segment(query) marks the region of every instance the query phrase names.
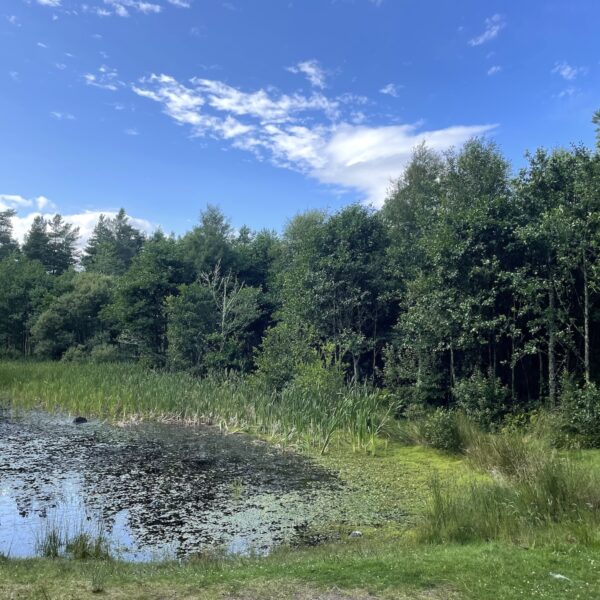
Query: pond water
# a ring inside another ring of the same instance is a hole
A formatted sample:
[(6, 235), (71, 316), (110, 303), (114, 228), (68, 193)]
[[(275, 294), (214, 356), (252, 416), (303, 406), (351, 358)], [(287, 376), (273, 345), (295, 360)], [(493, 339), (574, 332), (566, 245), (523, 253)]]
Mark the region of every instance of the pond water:
[(266, 553), (277, 544), (294, 541), (308, 525), (329, 521), (342, 486), (334, 475), (303, 457), (282, 451), (244, 435), (226, 435), (210, 427), (187, 427), (159, 424), (141, 424), (120, 428), (93, 421), (79, 425), (73, 424), (72, 417), (35, 412), (15, 412), (0, 408), (0, 553), (14, 557), (34, 556), (44, 533), (55, 527), (67, 536), (86, 531), (93, 535), (101, 530), (109, 541), (112, 554), (127, 560), (142, 561), (182, 557), (215, 548), (228, 553)]

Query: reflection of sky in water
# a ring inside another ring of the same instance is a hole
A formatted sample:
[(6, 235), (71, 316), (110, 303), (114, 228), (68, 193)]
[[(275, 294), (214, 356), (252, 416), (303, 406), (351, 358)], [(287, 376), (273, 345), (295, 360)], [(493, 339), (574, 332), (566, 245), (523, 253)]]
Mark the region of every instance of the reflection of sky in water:
[[(33, 556), (40, 538), (54, 526), (67, 538), (85, 531), (95, 537), (100, 530), (109, 542), (113, 554), (126, 560), (143, 561), (171, 558), (217, 547), (230, 553), (265, 553), (276, 544), (292, 537), (296, 528), (326, 513), (330, 516), (337, 487), (332, 477), (303, 460), (255, 443), (244, 436), (225, 436), (209, 428), (189, 429), (158, 425), (116, 429), (96, 424), (74, 427), (68, 418), (34, 413), (11, 418), (0, 411), (0, 552), (14, 557)], [(327, 499), (317, 503), (317, 497)]]

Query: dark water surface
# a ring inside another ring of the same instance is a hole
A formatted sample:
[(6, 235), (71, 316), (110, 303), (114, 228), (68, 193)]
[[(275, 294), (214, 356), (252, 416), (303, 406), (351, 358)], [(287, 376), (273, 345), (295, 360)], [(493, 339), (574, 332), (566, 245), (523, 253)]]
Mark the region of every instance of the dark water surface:
[(309, 524), (328, 521), (341, 486), (334, 476), (305, 458), (281, 451), (244, 435), (225, 435), (212, 428), (153, 424), (145, 424), (116, 428), (96, 421), (74, 426), (72, 417), (38, 412), (16, 412), (0, 409), (0, 553), (16, 557), (36, 555), (36, 544), (51, 527), (58, 527), (66, 536), (85, 531), (95, 534), (101, 529), (109, 539), (112, 553), (127, 559), (140, 561), (184, 556), (216, 547), (230, 553), (266, 553), (276, 544), (290, 541)]

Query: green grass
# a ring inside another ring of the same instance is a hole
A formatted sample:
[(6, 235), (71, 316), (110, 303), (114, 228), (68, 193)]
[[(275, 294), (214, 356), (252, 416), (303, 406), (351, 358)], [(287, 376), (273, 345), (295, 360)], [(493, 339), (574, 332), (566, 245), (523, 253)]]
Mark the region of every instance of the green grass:
[(95, 574), (101, 570), (102, 598), (135, 600), (140, 599), (249, 598), (364, 598), (368, 597), (479, 600), (529, 598), (555, 600), (600, 598), (600, 579), (598, 575), (598, 550), (583, 549), (570, 545), (529, 549), (497, 543), (485, 544), (432, 546), (411, 544), (401, 538), (374, 532), (371, 536), (332, 545), (292, 552), (283, 550), (266, 559), (196, 560), (181, 565), (171, 563), (136, 565), (115, 562), (110, 564), (56, 560), (5, 561), (0, 563), (0, 598), (43, 598), (42, 591), (52, 600), (80, 599), (91, 598)]
[(73, 414), (92, 415), (117, 421), (145, 419), (211, 423), (228, 430), (242, 430), (261, 435), (283, 444), (292, 444), (325, 450), (332, 444), (349, 441), (356, 450), (375, 450), (380, 435), (390, 420), (391, 408), (380, 392), (363, 387), (341, 388), (332, 394), (330, 389), (320, 389), (317, 385), (312, 389), (289, 387), (279, 393), (269, 392), (257, 379), (233, 377), (226, 379), (209, 378), (199, 379), (183, 373), (154, 372), (135, 364), (87, 364), (48, 362), (0, 362), (0, 392), (16, 406), (65, 411)]

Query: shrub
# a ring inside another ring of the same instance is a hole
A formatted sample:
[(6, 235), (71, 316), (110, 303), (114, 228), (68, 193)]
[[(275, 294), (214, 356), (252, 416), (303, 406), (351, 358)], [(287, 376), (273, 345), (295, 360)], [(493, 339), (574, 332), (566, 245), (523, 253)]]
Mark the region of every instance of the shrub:
[(489, 430), (500, 418), (506, 409), (505, 405), (509, 395), (508, 389), (500, 380), (491, 373), (485, 374), (477, 369), (469, 378), (460, 380), (454, 387), (453, 392), (458, 407), (470, 418), (480, 425), (484, 429)]
[(561, 404), (559, 412), (561, 418), (559, 422), (563, 435), (562, 444), (568, 446), (574, 446), (587, 448), (600, 447), (600, 390), (593, 382), (579, 387), (571, 378), (565, 377), (562, 384), (561, 397)]
[(62, 356), (62, 360), (66, 362), (87, 362), (88, 358), (88, 354), (85, 347), (82, 345), (75, 345), (77, 346), (72, 346), (67, 349)]
[(119, 350), (117, 346), (105, 343), (102, 343), (92, 348), (89, 354), (90, 361), (97, 364), (104, 363), (110, 363), (119, 361), (121, 358)]

